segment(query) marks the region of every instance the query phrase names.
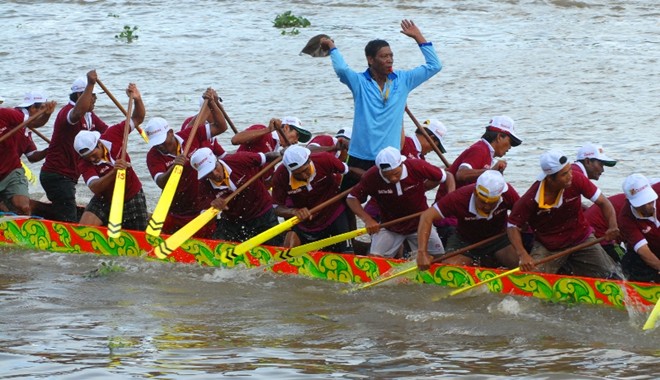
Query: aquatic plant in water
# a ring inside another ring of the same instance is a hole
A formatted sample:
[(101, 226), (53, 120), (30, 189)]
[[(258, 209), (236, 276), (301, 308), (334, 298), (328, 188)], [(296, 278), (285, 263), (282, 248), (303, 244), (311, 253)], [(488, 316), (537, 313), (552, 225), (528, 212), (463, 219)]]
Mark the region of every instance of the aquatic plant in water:
[(296, 35), (301, 32), (296, 28), (304, 28), (310, 26), (311, 22), (307, 19), (301, 16), (297, 16), (293, 15), (291, 11), (287, 11), (283, 13), (278, 15), (277, 15), (274, 21), (273, 20), (274, 27), (283, 29), (290, 28), (292, 30), (282, 30), (281, 33), (283, 35)]
[(138, 29), (137, 25), (132, 28), (129, 25), (125, 25), (123, 31), (117, 35), (115, 35), (115, 39), (129, 43), (133, 42), (133, 40), (137, 40), (139, 36), (135, 33)]

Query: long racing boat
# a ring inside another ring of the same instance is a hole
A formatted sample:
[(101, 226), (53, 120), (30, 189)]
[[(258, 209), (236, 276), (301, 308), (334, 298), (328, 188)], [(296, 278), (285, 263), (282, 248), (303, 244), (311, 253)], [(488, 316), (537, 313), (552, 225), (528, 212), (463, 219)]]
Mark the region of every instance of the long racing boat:
[[(268, 246), (259, 246), (225, 264), (221, 259), (222, 253), (234, 247), (234, 243), (223, 241), (199, 239), (189, 239), (164, 260), (174, 263), (195, 264), (212, 267), (227, 267), (244, 266), (249, 268), (260, 267), (280, 274), (299, 275), (345, 283), (366, 284), (409, 263), (403, 260), (315, 251), (289, 257), (286, 249)], [(0, 246), (64, 253), (90, 253), (113, 257), (128, 256), (159, 260), (153, 253), (153, 249), (168, 236), (154, 237), (140, 231), (121, 231), (119, 238), (109, 238), (106, 227), (89, 226), (18, 216), (0, 216)], [(631, 307), (647, 309), (660, 299), (660, 284), (646, 283), (528, 272), (519, 272), (491, 281), (486, 285), (491, 292), (538, 298), (549, 301), (611, 306), (620, 309)], [(475, 284), (503, 273), (501, 269), (435, 264), (427, 271), (414, 271), (408, 282), (413, 282), (459, 288)]]

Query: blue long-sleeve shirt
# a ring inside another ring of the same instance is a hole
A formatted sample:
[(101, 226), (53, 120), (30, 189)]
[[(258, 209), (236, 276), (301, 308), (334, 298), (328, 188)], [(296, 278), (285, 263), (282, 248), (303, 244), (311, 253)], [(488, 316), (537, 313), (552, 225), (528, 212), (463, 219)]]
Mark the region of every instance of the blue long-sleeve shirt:
[(378, 153), (384, 148), (390, 146), (400, 149), (402, 122), (408, 95), (414, 89), (440, 71), (442, 67), (441, 63), (431, 43), (427, 42), (419, 45), (426, 62), (411, 70), (396, 70), (388, 75), (388, 79), (382, 91), (375, 80), (371, 76), (369, 70), (359, 73), (350, 68), (336, 47), (330, 53), (334, 70), (342, 83), (346, 84), (352, 92), (354, 101), (354, 115), (352, 135), (349, 151), (349, 155), (360, 159), (373, 161)]

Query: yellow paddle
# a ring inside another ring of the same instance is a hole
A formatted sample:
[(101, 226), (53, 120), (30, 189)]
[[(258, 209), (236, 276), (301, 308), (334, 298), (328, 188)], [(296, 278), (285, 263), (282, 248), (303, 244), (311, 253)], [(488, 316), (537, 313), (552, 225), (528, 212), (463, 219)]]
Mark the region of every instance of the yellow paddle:
[(656, 303), (647, 320), (643, 327), (643, 330), (649, 330), (655, 327), (656, 323), (657, 320), (660, 315), (660, 298)]
[[(115, 183), (113, 193), (110, 209), (110, 213), (108, 223), (108, 238), (119, 238), (122, 225), (125, 190), (126, 174), (126, 169), (119, 169), (116, 173)], [(121, 160), (125, 160), (127, 152), (128, 137), (130, 129), (131, 116), (134, 101), (132, 96), (129, 96), (128, 111), (124, 128), (123, 142), (121, 154)]]
[[(573, 247), (557, 253), (546, 257), (540, 260), (534, 262), (535, 266), (541, 265), (580, 250), (599, 243), (606, 238), (603, 236), (593, 241), (585, 242)], [(518, 267), (469, 286), (457, 289), (451, 292), (448, 296), (454, 296), (469, 290), (503, 277), (505, 277), (518, 272), (522, 270)]]
[[(213, 207), (210, 207), (175, 233), (155, 247), (153, 251), (156, 257), (163, 259), (169, 255), (187, 240), (214, 218), (221, 211)], [(255, 181), (268, 172), (282, 159), (281, 156), (275, 159), (242, 185), (225, 199), (226, 204), (227, 203)]]
[[(295, 216), (253, 237), (229, 250), (223, 252), (221, 256), (222, 263), (228, 263), (232, 261), (237, 257), (245, 253), (255, 247), (267, 241), (283, 232), (289, 230), (301, 221)], [(312, 214), (316, 213), (322, 209), (335, 202), (345, 197), (352, 189), (351, 187), (343, 192), (338, 194), (313, 208), (309, 211)]]
[[(123, 107), (120, 102), (116, 99), (108, 89), (102, 82), (98, 77), (96, 82), (108, 96), (121, 112), (126, 116), (130, 114), (130, 109), (128, 113)], [(144, 131), (140, 126), (136, 125), (135, 128), (142, 137), (146, 144), (149, 142), (148, 137)]]
[[(151, 217), (148, 222), (146, 230), (147, 234), (155, 237), (160, 235), (170, 207), (180, 180), (184, 168), (182, 165), (176, 164), (173, 169), (163, 190), (156, 207)], [(183, 150), (183, 156), (187, 156), (193, 141), (197, 132), (198, 127), (204, 118), (202, 117), (207, 107), (208, 99), (204, 99), (202, 106), (193, 123), (192, 129)]]
[[(300, 256), (307, 252), (319, 250), (323, 248), (367, 233), (367, 229), (365, 228), (358, 229), (302, 245), (290, 248), (291, 249), (277, 251), (273, 258), (277, 262)], [(419, 212), (380, 224), (379, 227), (384, 228), (420, 216), (423, 212)]]
[(29, 183), (36, 184), (36, 177), (32, 171), (29, 168), (23, 161), (21, 161), (21, 165), (24, 170), (25, 176), (27, 179)]
[[(430, 264), (434, 264), (455, 256), (462, 254), (468, 251), (489, 243), (503, 237), (506, 233), (501, 233), (451, 252), (447, 253), (440, 257), (435, 258)], [(417, 265), (415, 261), (411, 261), (402, 265), (402, 271), (397, 271), (397, 273), (374, 280), (358, 287), (353, 290), (360, 290), (371, 287), (390, 280), (399, 277), (417, 270)]]

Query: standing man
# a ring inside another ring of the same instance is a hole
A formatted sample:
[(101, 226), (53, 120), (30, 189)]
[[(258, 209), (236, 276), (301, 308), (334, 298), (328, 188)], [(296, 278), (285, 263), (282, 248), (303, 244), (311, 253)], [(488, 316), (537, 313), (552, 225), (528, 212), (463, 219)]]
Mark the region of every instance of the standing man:
[[(370, 254), (386, 257), (394, 257), (403, 242), (407, 241), (412, 251), (417, 251), (417, 226), (419, 222), (419, 217), (402, 222), (384, 229), (380, 229), (379, 225), (364, 209), (361, 204), (365, 202), (369, 196), (375, 199), (381, 211), (381, 222), (387, 222), (393, 220), (428, 209), (425, 191), (447, 181), (450, 191), (454, 190), (455, 185), (451, 174), (423, 160), (413, 159), (408, 160), (400, 154), (399, 148), (387, 147), (376, 156), (375, 165), (364, 174), (357, 185), (353, 189), (348, 196), (347, 203), (356, 216), (363, 220), (368, 233), (372, 235)], [(437, 255), (444, 253), (443, 245), (435, 229), (429, 233), (428, 254)]]
[[(334, 70), (341, 82), (348, 86), (352, 93), (354, 102), (353, 136), (349, 152), (348, 165), (367, 171), (373, 165), (377, 154), (386, 147), (402, 147), (402, 120), (409, 93), (441, 70), (441, 63), (431, 43), (427, 41), (413, 21), (404, 19), (401, 23), (401, 32), (415, 40), (425, 58), (426, 63), (411, 70), (393, 70), (393, 53), (388, 43), (379, 39), (370, 41), (364, 49), (369, 69), (363, 72), (353, 71), (347, 64), (332, 40), (328, 38), (321, 39), (321, 45), (324, 50), (328, 50), (331, 57)], [(350, 188), (356, 181), (345, 180), (342, 184), (342, 188)]]
[(604, 153), (602, 146), (588, 143), (579, 149), (576, 160), (573, 164), (574, 170), (579, 170), (591, 180), (598, 180), (604, 171), (604, 166), (613, 167), (616, 165), (617, 161), (610, 158)]
[[(2, 156), (0, 163), (0, 200), (11, 209), (19, 214), (30, 215), (30, 203), (27, 178), (21, 164), (20, 157), (17, 147), (21, 145), (24, 138), (25, 131), (20, 129), (0, 143), (0, 149)], [(49, 119), (56, 105), (55, 101), (48, 101), (43, 94), (36, 92), (27, 93), (22, 104), (15, 108), (0, 108), (0, 137), (11, 131), (43, 108), (45, 108), (45, 112), (28, 123), (24, 128), (35, 128), (43, 126)]]
[[(607, 239), (614, 239), (619, 233), (614, 209), (609, 201), (593, 183), (580, 173), (572, 170), (569, 160), (561, 151), (552, 150), (543, 154), (540, 161), (542, 171), (537, 180), (514, 206), (509, 218), (508, 236), (518, 255), (521, 269), (528, 272), (536, 268), (533, 260), (539, 260), (584, 242), (595, 241), (593, 230), (586, 221), (581, 203), (581, 196), (586, 197), (599, 206), (608, 223)], [(546, 273), (557, 273), (561, 268), (570, 274), (592, 277), (611, 277), (615, 275), (615, 264), (598, 243), (544, 264), (539, 270)], [(520, 231), (528, 224), (534, 232), (535, 242), (530, 253), (524, 248)]]
[(520, 145), (522, 141), (515, 133), (514, 121), (506, 115), (492, 117), (481, 139), (462, 152), (448, 170), (455, 176), (457, 188), (476, 182), (476, 179), (484, 172), (491, 169), (500, 171), (502, 174), (506, 167), (506, 161), (502, 160), (495, 161), (496, 157), (503, 157), (511, 147), (515, 147)]

